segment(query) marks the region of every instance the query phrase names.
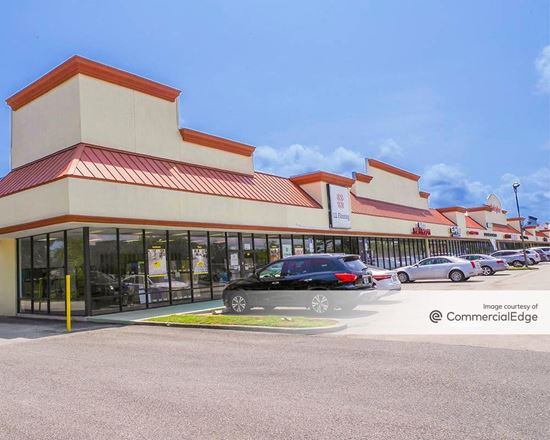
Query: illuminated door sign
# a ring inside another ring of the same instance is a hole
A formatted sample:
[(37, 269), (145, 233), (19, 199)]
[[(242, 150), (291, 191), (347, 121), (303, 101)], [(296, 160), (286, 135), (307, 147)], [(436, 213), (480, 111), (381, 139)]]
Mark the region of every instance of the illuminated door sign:
[(453, 237), (460, 237), (462, 236), (460, 227), (456, 226), (454, 226), (450, 228), (450, 235)]
[(417, 226), (413, 227), (412, 234), (417, 235), (429, 236), (431, 235), (431, 231), (429, 228), (428, 229), (424, 223), (417, 223)]
[(329, 215), (330, 227), (340, 229), (351, 229), (351, 208), (350, 197), (348, 188), (330, 184), (328, 185), (329, 205)]

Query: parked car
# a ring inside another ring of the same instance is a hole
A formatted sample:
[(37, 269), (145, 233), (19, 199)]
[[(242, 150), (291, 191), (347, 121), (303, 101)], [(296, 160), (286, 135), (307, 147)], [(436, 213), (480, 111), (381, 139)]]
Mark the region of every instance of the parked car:
[(454, 282), (466, 281), (471, 277), (481, 273), (481, 267), (477, 261), (469, 261), (459, 258), (451, 256), (438, 256), (426, 258), (413, 265), (402, 267), (397, 270), (399, 280), (403, 283), (419, 280), (434, 279), (449, 279)]
[(541, 262), (546, 262), (550, 261), (550, 253), (547, 254), (542, 248), (533, 247), (528, 249), (530, 251), (536, 252), (539, 256), (541, 260)]
[(240, 314), (248, 312), (252, 307), (262, 307), (267, 310), (280, 306), (305, 307), (320, 315), (325, 314), (336, 308), (351, 310), (364, 300), (364, 296), (374, 291), (372, 274), (357, 255), (337, 254), (313, 254), (288, 257), (274, 262), (256, 271), (252, 276), (229, 283), (223, 291), (222, 298), (227, 309), (231, 312)]
[(516, 267), (520, 267), (525, 265), (525, 259), (522, 251), (514, 250), (503, 250), (497, 251), (492, 253), (491, 256), (498, 258), (503, 259), (510, 265)]
[(378, 298), (392, 292), (399, 291), (401, 290), (401, 282), (400, 282), (396, 272), (392, 270), (388, 270), (374, 266), (369, 265), (368, 268), (371, 271), (373, 280), (373, 284), (377, 291), (381, 293)]
[(509, 269), (509, 265), (504, 259), (500, 258), (493, 257), (489, 255), (481, 254), (466, 254), (458, 257), (470, 261), (475, 261), (479, 262), (482, 271), (482, 275), (492, 275), (496, 272), (505, 270)]
[(532, 247), (531, 249), (538, 251), (540, 250), (540, 251), (544, 252), (546, 256), (550, 257), (550, 247), (546, 246), (542, 246), (544, 247)]
[(534, 265), (539, 264), (542, 260), (541, 256), (535, 251), (531, 249), (526, 249), (525, 251), (529, 260), (530, 260), (530, 264)]

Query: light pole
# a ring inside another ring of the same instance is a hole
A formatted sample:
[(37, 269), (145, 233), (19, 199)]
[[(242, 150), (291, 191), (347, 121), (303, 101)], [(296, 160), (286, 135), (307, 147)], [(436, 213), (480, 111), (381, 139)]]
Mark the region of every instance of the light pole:
[(521, 217), (519, 204), (517, 191), (520, 185), (520, 183), (518, 182), (514, 182), (512, 186), (514, 190), (517, 210), (518, 217), (520, 228), (520, 234), (521, 238), (522, 248), (524, 259), (524, 263), (527, 268), (528, 265), (528, 261), (526, 253), (525, 245), (524, 241), (523, 222)]

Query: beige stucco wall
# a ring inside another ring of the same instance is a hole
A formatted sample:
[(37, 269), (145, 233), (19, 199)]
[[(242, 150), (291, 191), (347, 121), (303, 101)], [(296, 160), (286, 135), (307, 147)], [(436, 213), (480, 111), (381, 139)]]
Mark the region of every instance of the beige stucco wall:
[(253, 158), (183, 141), (179, 132), (178, 101), (172, 102), (80, 74), (79, 74), (12, 113), (13, 123), (12, 146), (12, 167), (17, 167), (81, 142), (180, 161), (192, 163), (249, 174), (253, 172)]
[[(10, 226), (17, 225), (67, 214), (69, 212), (68, 179), (62, 179), (51, 183), (0, 198), (0, 228)], [(80, 196), (86, 198), (85, 193)]]
[(253, 173), (253, 158), (198, 145), (183, 141), (179, 132), (178, 109), (178, 101), (172, 102), (80, 74), (80, 93), (82, 140), (89, 143), (159, 157), (246, 173)]
[(16, 241), (13, 239), (4, 239), (0, 241), (0, 316), (10, 316), (16, 314), (16, 291), (17, 287), (16, 268)]
[(373, 167), (369, 167), (368, 174), (373, 177), (372, 181), (364, 186), (365, 197), (417, 208), (424, 209), (428, 209), (428, 200), (419, 196), (419, 187), (418, 182)]
[(75, 76), (12, 113), (11, 166), (15, 168), (80, 142), (81, 137), (80, 118), (79, 77)]

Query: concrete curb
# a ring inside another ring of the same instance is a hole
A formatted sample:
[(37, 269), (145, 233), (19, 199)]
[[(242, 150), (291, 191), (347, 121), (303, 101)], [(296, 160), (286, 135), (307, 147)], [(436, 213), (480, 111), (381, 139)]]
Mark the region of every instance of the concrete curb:
[(172, 327), (195, 328), (207, 329), (222, 330), (250, 331), (251, 332), (277, 333), (282, 334), (298, 334), (313, 335), (337, 332), (347, 328), (347, 324), (343, 323), (338, 323), (334, 325), (326, 327), (292, 328), (259, 326), (239, 325), (204, 324), (171, 323), (147, 321), (131, 321), (127, 324)]

